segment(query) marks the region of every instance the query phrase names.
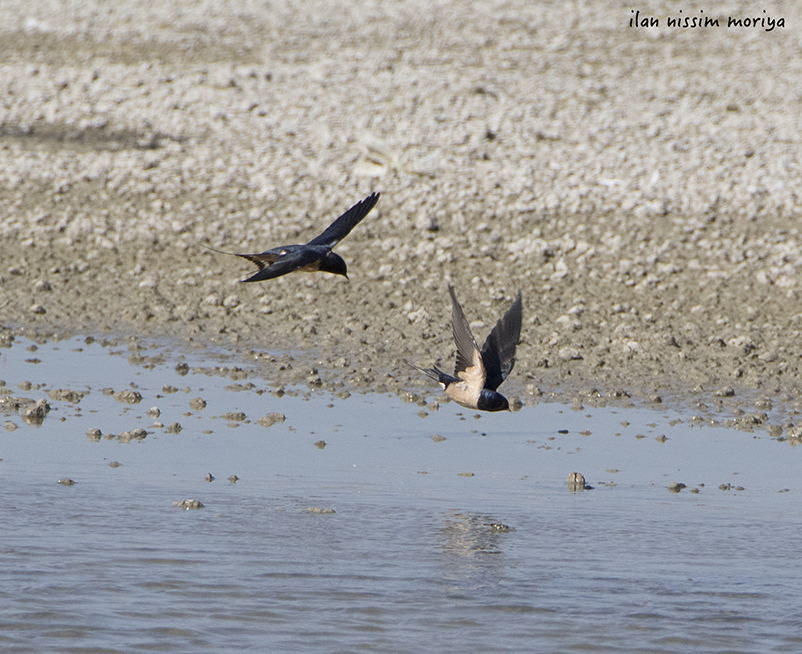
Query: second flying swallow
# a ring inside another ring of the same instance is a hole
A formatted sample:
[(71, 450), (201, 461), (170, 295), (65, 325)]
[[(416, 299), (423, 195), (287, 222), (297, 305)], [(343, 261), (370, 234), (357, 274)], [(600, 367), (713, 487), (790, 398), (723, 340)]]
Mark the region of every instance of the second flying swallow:
[(440, 383), (449, 397), (466, 408), (488, 411), (510, 410), (508, 400), (496, 390), (514, 368), (516, 347), (520, 340), (522, 320), (522, 298), (520, 290), (516, 299), (506, 313), (496, 324), (480, 350), (471, 332), (469, 324), (457, 299), (453, 287), (449, 283), (449, 290), (452, 300), (452, 330), (457, 349), (455, 370), (454, 375), (450, 375), (435, 367), (427, 369), (417, 368)]

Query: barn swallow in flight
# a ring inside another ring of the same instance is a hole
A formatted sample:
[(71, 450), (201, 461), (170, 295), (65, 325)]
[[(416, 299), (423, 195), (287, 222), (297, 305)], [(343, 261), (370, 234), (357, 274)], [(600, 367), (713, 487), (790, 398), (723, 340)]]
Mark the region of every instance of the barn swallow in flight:
[(448, 396), (457, 403), (467, 408), (488, 411), (510, 410), (508, 400), (496, 390), (514, 368), (516, 347), (520, 340), (522, 320), (522, 298), (520, 290), (516, 299), (506, 313), (496, 324), (480, 350), (471, 332), (469, 324), (457, 299), (452, 285), (448, 284), (452, 300), (452, 329), (457, 348), (455, 372), (452, 376), (435, 367), (427, 369), (417, 368), (441, 384)]
[[(248, 282), (257, 282), (282, 276), (295, 271), (314, 272), (318, 271), (341, 275), (347, 277), (347, 269), (346, 262), (332, 250), (335, 245), (350, 233), (355, 226), (368, 214), (378, 201), (380, 194), (375, 192), (349, 209), (338, 218), (322, 233), (304, 245), (286, 245), (274, 248), (258, 254), (233, 254), (255, 263), (259, 269), (254, 275), (241, 281)], [(230, 253), (214, 250), (226, 254)]]

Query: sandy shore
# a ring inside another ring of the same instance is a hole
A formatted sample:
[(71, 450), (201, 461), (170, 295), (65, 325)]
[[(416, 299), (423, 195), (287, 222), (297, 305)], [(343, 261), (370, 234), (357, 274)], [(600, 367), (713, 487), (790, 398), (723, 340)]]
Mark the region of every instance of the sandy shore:
[[(279, 356), (292, 350), (295, 374), (390, 390), (428, 386), (401, 362), (451, 366), (453, 351), (446, 281), (454, 283), (480, 342), (521, 288), (526, 308), (517, 368), (505, 387), (510, 393), (629, 394), (636, 398), (726, 398), (751, 405), (756, 399), (793, 404), (802, 396), (800, 346), (802, 138), (799, 127), (799, 9), (787, 3), (767, 14), (784, 18), (786, 28), (726, 28), (727, 16), (749, 15), (749, 4), (728, 1), (715, 6), (722, 27), (684, 30), (664, 27), (667, 6), (648, 2), (639, 12), (661, 17), (660, 28), (629, 28), (630, 10), (605, 2), (578, 3), (570, 12), (560, 3), (348, 3), (305, 2), (268, 10), (238, 3), (2, 3), (10, 19), (0, 29), (0, 322), (7, 333), (114, 333), (180, 337), (201, 344), (223, 342), (247, 354), (279, 355), (273, 371), (265, 356), (266, 375), (288, 375)], [(341, 212), (373, 190), (383, 193), (378, 206), (336, 250), (348, 261), (350, 281), (330, 275), (293, 275), (261, 284), (238, 284), (253, 268), (248, 262), (210, 252), (202, 245), (244, 253), (311, 239)]]

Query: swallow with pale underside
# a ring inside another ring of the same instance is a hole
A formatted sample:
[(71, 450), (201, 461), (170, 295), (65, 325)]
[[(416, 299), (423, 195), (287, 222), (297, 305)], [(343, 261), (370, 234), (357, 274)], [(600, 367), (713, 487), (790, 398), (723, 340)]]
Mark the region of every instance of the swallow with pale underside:
[(246, 282), (256, 282), (276, 278), (296, 271), (309, 272), (324, 272), (344, 276), (348, 279), (346, 262), (332, 250), (372, 209), (378, 201), (380, 193), (373, 193), (349, 209), (339, 217), (322, 233), (304, 245), (286, 245), (274, 248), (258, 254), (247, 254), (229, 253), (209, 248), (216, 252), (237, 256), (255, 263), (259, 269), (254, 275), (241, 281)]
[(516, 299), (491, 332), (480, 350), (472, 334), (469, 324), (457, 299), (453, 287), (449, 285), (452, 302), (452, 330), (457, 349), (455, 371), (452, 376), (435, 367), (418, 369), (434, 380), (439, 382), (449, 397), (457, 403), (467, 408), (485, 411), (509, 410), (508, 400), (496, 390), (512, 371), (515, 361), (516, 347), (520, 340), (522, 320), (522, 298), (520, 290)]

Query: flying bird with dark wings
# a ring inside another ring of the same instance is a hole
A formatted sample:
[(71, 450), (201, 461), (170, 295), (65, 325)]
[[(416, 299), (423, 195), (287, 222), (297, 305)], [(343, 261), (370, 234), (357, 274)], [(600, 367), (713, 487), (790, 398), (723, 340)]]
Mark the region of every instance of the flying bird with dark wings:
[(516, 299), (488, 336), (480, 351), (464, 313), (458, 301), (453, 286), (448, 285), (452, 301), (452, 330), (457, 349), (455, 370), (454, 375), (450, 375), (437, 368), (416, 368), (440, 384), (451, 399), (467, 408), (488, 411), (510, 410), (508, 400), (496, 390), (512, 371), (515, 361), (516, 347), (520, 340), (522, 321), (522, 298), (520, 290)]
[(242, 282), (258, 282), (282, 276), (296, 271), (309, 272), (325, 272), (347, 277), (347, 263), (332, 250), (372, 209), (378, 201), (380, 193), (373, 193), (349, 209), (339, 217), (324, 231), (306, 244), (288, 245), (280, 246), (258, 254), (249, 254), (229, 253), (209, 248), (216, 252), (242, 257), (256, 264), (260, 270)]

